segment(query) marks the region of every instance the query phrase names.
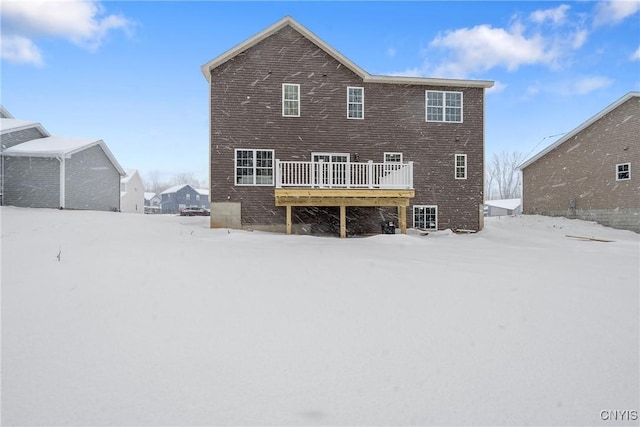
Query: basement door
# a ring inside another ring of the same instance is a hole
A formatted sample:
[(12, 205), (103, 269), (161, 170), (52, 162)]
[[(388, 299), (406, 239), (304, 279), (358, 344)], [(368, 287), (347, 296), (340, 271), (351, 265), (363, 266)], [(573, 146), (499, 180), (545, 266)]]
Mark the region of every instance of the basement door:
[(313, 173), (315, 185), (322, 187), (343, 187), (347, 185), (347, 181), (349, 153), (312, 153), (312, 160), (314, 163), (314, 169)]

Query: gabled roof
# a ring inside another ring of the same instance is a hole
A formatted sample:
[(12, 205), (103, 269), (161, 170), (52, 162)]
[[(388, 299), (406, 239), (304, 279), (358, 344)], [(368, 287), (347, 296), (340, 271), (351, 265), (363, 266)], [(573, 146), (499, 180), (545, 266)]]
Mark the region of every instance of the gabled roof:
[(134, 175), (139, 174), (137, 169), (125, 169), (126, 176), (124, 176), (121, 178), (121, 182), (123, 183), (127, 183)]
[(510, 210), (514, 210), (518, 208), (521, 204), (521, 199), (507, 199), (493, 200), (485, 201), (484, 205), (505, 209)]
[(150, 200), (154, 198), (155, 197), (157, 197), (156, 193), (152, 192), (144, 192), (144, 196), (145, 200)]
[(371, 75), (339, 52), (326, 43), (305, 27), (289, 16), (285, 17), (247, 40), (220, 55), (202, 66), (201, 70), (206, 80), (209, 81), (210, 71), (257, 44), (288, 25), (308, 39), (350, 70), (363, 79), (363, 82), (374, 83), (409, 84), (420, 85), (447, 86), (459, 86), (489, 88), (494, 85), (494, 81), (449, 79), (433, 78), (411, 77), (381, 76)]
[(31, 121), (11, 118), (0, 118), (0, 134), (6, 134), (26, 129), (33, 128), (37, 128), (42, 134), (46, 136), (50, 136), (50, 135), (43, 126), (39, 123)]
[(185, 187), (189, 187), (193, 188), (189, 185), (187, 184), (183, 184), (181, 185), (177, 185), (169, 188), (161, 192), (160, 194), (164, 194), (175, 193)]
[(104, 141), (100, 140), (54, 136), (49, 136), (24, 142), (4, 150), (2, 156), (25, 157), (41, 157), (68, 158), (74, 154), (97, 145), (102, 149), (121, 176), (127, 174), (117, 161), (107, 146)]
[(0, 105), (0, 118), (7, 118), (12, 119), (14, 118), (4, 106)]
[(196, 189), (196, 192), (200, 194), (200, 195), (209, 196), (209, 190), (207, 189)]
[(590, 126), (632, 98), (636, 98), (640, 97), (640, 92), (629, 92), (589, 119), (570, 132), (566, 134), (555, 142), (528, 160), (522, 163), (518, 168), (518, 169), (522, 170), (530, 165), (565, 142), (574, 138), (578, 134), (586, 128)]

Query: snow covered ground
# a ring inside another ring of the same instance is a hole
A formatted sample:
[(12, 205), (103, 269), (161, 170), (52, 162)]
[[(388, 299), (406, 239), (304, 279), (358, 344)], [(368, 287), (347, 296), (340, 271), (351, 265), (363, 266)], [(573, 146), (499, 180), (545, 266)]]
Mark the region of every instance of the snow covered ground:
[[(456, 235), (446, 231), (422, 236), (417, 233), (344, 239), (208, 229), (208, 218), (28, 209), (4, 207), (0, 210), (2, 225), (2, 425), (510, 425), (637, 425), (639, 421), (611, 421), (614, 411), (639, 411), (639, 325), (640, 236), (582, 221), (534, 216), (488, 218), (485, 230), (475, 235)], [(615, 242), (582, 241), (565, 235), (605, 238)]]

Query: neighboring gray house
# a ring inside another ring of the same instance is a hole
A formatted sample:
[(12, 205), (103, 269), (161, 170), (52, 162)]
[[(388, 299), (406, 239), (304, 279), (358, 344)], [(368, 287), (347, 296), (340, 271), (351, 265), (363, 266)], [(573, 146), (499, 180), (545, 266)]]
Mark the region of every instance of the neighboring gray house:
[(161, 201), (161, 197), (153, 192), (144, 192), (144, 212), (148, 214), (160, 213), (161, 209), (160, 207)]
[(521, 213), (521, 199), (511, 199), (493, 200), (485, 201), (485, 216), (498, 216), (513, 215), (517, 215)]
[(161, 213), (166, 214), (178, 214), (182, 209), (190, 207), (200, 207), (208, 209), (209, 207), (209, 199), (208, 194), (204, 195), (198, 190), (187, 184), (183, 184), (169, 188), (160, 193), (161, 199)]
[(592, 220), (608, 226), (640, 232), (640, 92), (630, 92), (613, 103), (520, 166), (523, 176), (523, 213), (528, 214), (538, 214)]
[(453, 229), (478, 230), (482, 228), (484, 193), (484, 94), (493, 81), (371, 75), (289, 16), (251, 37), (200, 67), (209, 89), (211, 226), (307, 233), (363, 234), (382, 231), (392, 220), (405, 233), (407, 225), (429, 230)]
[(121, 204), (120, 208), (121, 212), (132, 213), (144, 213), (145, 200), (144, 195), (144, 187), (142, 179), (139, 173), (136, 169), (125, 169), (126, 174), (127, 175), (121, 178), (120, 191)]
[(102, 140), (50, 136), (39, 123), (0, 117), (0, 140), (2, 147), (2, 188), (3, 204), (22, 207), (103, 210), (120, 211), (120, 178), (125, 172)]

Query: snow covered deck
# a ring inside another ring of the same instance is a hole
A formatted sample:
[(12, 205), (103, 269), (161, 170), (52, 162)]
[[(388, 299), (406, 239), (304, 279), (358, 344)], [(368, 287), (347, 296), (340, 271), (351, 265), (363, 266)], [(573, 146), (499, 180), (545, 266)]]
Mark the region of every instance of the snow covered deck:
[(346, 237), (346, 206), (396, 207), (398, 211), (399, 227), (402, 233), (406, 233), (406, 208), (415, 194), (413, 187), (413, 163), (386, 163), (316, 162), (285, 161), (276, 160), (276, 174), (275, 205), (286, 207), (286, 224), (287, 234), (291, 234), (292, 224), (292, 206), (336, 206), (340, 208), (340, 237)]

